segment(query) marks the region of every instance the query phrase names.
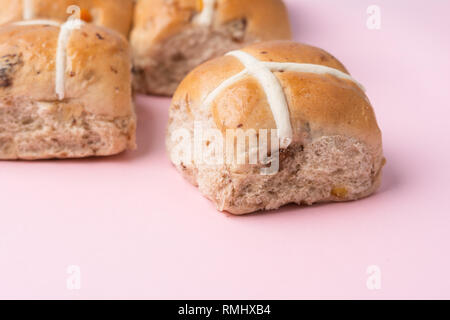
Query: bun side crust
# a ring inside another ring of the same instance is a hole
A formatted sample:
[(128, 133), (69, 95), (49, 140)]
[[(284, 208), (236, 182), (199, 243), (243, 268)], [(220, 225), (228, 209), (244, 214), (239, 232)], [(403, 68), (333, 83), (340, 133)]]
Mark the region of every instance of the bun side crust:
[[(127, 36), (131, 28), (134, 0), (107, 0), (109, 1), (100, 0), (33, 0), (33, 19), (51, 19), (61, 21), (66, 21), (68, 16), (66, 10), (71, 5), (76, 5), (80, 7), (82, 11), (87, 13), (92, 23), (112, 29), (119, 32), (125, 36)], [(0, 25), (12, 22), (23, 20), (23, 0), (0, 0), (0, 6), (2, 10), (0, 13)]]
[[(171, 157), (177, 168), (189, 181), (198, 186), (202, 193), (216, 204), (218, 209), (237, 214), (242, 214), (262, 210), (275, 209), (288, 203), (311, 204), (320, 202), (356, 200), (372, 194), (380, 185), (382, 168), (384, 164), (381, 133), (372, 107), (363, 90), (354, 82), (327, 75), (286, 71), (274, 73), (281, 84), (288, 103), (294, 139), (287, 149), (282, 149), (280, 155), (280, 170), (273, 176), (260, 175), (261, 165), (208, 165), (196, 162), (179, 164)], [(227, 129), (242, 130), (276, 129), (274, 118), (262, 87), (253, 76), (248, 76), (225, 89), (215, 100), (209, 109), (203, 104), (207, 96), (225, 80), (242, 71), (244, 67), (239, 60), (231, 56), (224, 56), (210, 61), (200, 66), (190, 73), (180, 85), (174, 96), (170, 112), (167, 140), (169, 154), (178, 147), (178, 142), (172, 140), (172, 133), (181, 128), (187, 129), (193, 134), (194, 122), (202, 122), (206, 128), (219, 129), (224, 135)], [(284, 41), (257, 43), (242, 50), (261, 61), (305, 63), (327, 66), (349, 74), (345, 67), (335, 58), (324, 50), (301, 44)]]
[(136, 124), (131, 87), (131, 66), (129, 49), (126, 39), (115, 32), (105, 28), (84, 24), (81, 29), (72, 31), (67, 47), (67, 68), (65, 74), (65, 99), (59, 100), (55, 91), (55, 66), (58, 37), (61, 28), (45, 25), (20, 26), (14, 25), (7, 25), (0, 28), (0, 159), (30, 159), (80, 157), (99, 155), (109, 155), (135, 148), (135, 130)]

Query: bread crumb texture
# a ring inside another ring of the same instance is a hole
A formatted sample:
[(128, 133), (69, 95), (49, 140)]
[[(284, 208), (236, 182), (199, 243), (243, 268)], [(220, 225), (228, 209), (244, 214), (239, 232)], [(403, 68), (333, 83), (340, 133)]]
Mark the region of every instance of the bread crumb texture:
[(116, 154), (128, 149), (135, 149), (135, 137), (136, 121), (134, 116), (110, 118), (92, 114), (85, 111), (83, 105), (67, 102), (24, 102), (11, 105), (0, 103), (0, 159), (22, 159), (26, 160), (60, 158), (77, 158), (93, 156), (104, 156)]

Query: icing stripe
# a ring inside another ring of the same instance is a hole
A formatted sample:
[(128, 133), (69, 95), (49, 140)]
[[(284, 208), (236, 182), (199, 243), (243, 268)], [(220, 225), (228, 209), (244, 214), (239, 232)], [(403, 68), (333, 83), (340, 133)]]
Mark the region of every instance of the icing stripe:
[(328, 74), (346, 80), (352, 81), (357, 85), (364, 91), (366, 91), (363, 85), (358, 82), (353, 78), (349, 75), (339, 70), (329, 67), (321, 65), (312, 64), (292, 63), (265, 62), (264, 61), (264, 65), (273, 71), (289, 71), (303, 73), (324, 74)]
[(264, 62), (257, 59), (248, 53), (239, 50), (230, 52), (227, 54), (235, 57), (245, 66), (244, 70), (224, 81), (206, 97), (203, 103), (205, 107), (210, 108), (213, 102), (222, 91), (249, 75), (253, 76), (258, 79), (265, 93), (279, 131), (280, 145), (281, 148), (287, 148), (292, 141), (293, 133), (290, 118), (289, 108), (284, 91), (278, 79), (272, 72), (281, 71), (287, 71), (303, 73), (324, 74), (328, 74), (346, 80), (354, 82), (360, 88), (364, 91), (366, 90), (362, 85), (349, 75), (339, 70), (322, 65), (295, 63)]
[(217, 0), (202, 0), (203, 2), (203, 8), (202, 12), (197, 15), (194, 19), (194, 22), (199, 25), (208, 26), (212, 24), (214, 18), (215, 8), (215, 7)]
[(293, 132), (290, 120), (290, 114), (288, 104), (282, 87), (278, 79), (265, 64), (246, 52), (240, 51), (233, 51), (227, 54), (237, 58), (245, 67), (247, 71), (259, 81), (265, 93), (278, 129), (279, 130), (280, 144), (281, 148), (287, 148), (290, 144), (292, 142)]
[(229, 78), (223, 82), (215, 89), (208, 95), (203, 104), (209, 108), (212, 105), (213, 101), (217, 98), (220, 93), (230, 86), (244, 78), (248, 75), (248, 72), (245, 68), (244, 70), (237, 74)]
[(33, 0), (23, 0), (22, 3), (23, 11), (22, 9), (22, 14), (23, 20), (30, 20), (34, 18), (34, 11)]
[(67, 48), (69, 40), (73, 30), (81, 28), (83, 24), (82, 20), (76, 19), (71, 19), (62, 25), (60, 31), (58, 40), (58, 44), (56, 56), (56, 68), (55, 87), (55, 91), (58, 96), (59, 100), (63, 100), (65, 96), (65, 77), (67, 62)]

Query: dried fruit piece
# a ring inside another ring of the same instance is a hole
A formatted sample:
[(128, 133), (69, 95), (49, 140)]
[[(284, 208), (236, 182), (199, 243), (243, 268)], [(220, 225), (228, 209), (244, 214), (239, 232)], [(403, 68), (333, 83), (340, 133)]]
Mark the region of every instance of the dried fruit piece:
[(199, 12), (203, 11), (204, 5), (203, 0), (197, 0), (196, 5), (197, 12), (198, 10)]
[(80, 19), (82, 20), (89, 23), (92, 22), (92, 18), (93, 19), (91, 14), (89, 10), (83, 8), (82, 10), (81, 8)]
[(332, 189), (331, 194), (336, 197), (341, 198), (345, 198), (348, 194), (348, 190), (344, 187), (336, 187)]

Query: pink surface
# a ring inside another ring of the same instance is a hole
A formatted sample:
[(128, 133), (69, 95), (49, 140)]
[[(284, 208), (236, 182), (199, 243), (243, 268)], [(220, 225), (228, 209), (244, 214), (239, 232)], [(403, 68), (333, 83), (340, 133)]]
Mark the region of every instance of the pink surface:
[[(139, 97), (137, 101), (139, 120), (139, 151), (105, 159), (30, 162), (0, 162), (0, 298), (229, 298), (450, 298), (449, 135), (450, 66), (449, 19), (450, 1), (377, 0), (382, 11), (381, 30), (369, 30), (366, 26), (366, 9), (373, 1), (357, 0), (287, 0), (293, 21), (296, 40), (323, 47), (343, 61), (356, 79), (366, 86), (384, 134), (385, 154), (388, 161), (381, 190), (375, 196), (358, 202), (304, 207), (289, 206), (279, 211), (241, 217), (234, 217), (220, 213), (176, 172), (168, 162), (164, 148), (164, 135), (169, 99)], [(381, 268), (382, 289), (371, 291), (366, 286), (366, 268), (374, 264)], [(68, 290), (66, 285), (68, 265), (78, 265), (81, 271), (81, 290)]]

